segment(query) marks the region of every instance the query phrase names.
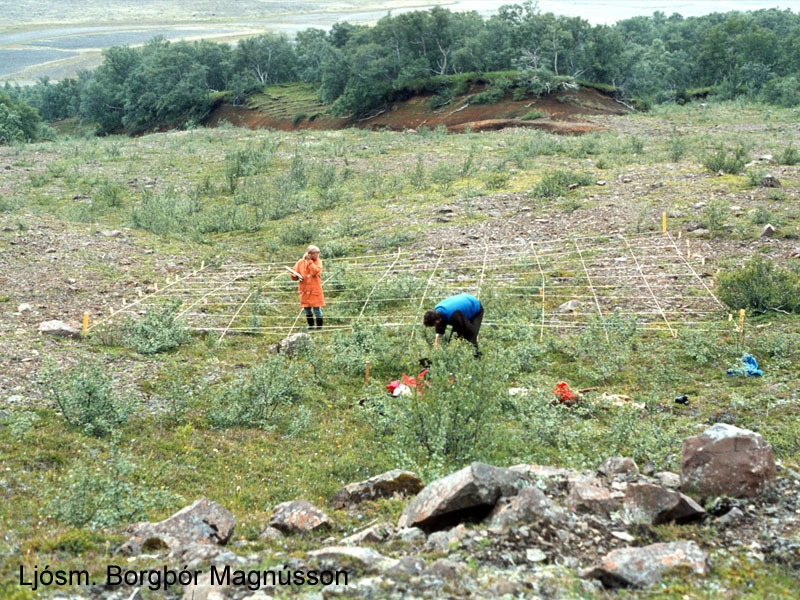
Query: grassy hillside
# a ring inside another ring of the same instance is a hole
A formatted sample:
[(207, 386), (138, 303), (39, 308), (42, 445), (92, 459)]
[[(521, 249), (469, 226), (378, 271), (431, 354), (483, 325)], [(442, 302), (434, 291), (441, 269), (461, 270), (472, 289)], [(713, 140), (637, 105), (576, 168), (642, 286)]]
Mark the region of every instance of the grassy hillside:
[[(524, 462), (593, 469), (610, 455), (626, 455), (661, 470), (679, 470), (681, 440), (718, 421), (761, 432), (783, 466), (800, 469), (799, 317), (774, 310), (741, 318), (734, 308), (693, 312), (693, 295), (714, 299), (722, 281), (758, 255), (796, 279), (800, 233), (798, 131), (794, 112), (756, 106), (712, 105), (665, 108), (651, 115), (586, 117), (602, 130), (568, 138), (526, 128), (453, 135), (441, 127), (410, 133), (356, 130), (282, 132), (225, 126), (134, 138), (73, 138), (27, 146), (0, 147), (0, 365), (0, 490), (0, 597), (32, 598), (16, 581), (19, 564), (102, 570), (131, 521), (161, 519), (204, 495), (221, 503), (237, 516), (235, 553), (300, 553), (312, 541), (298, 537), (271, 542), (258, 538), (275, 503), (302, 497), (322, 506), (339, 487), (395, 467), (414, 470), (428, 481), (476, 459), (503, 466)], [(694, 588), (678, 579), (665, 582), (663, 598), (712, 597), (721, 587), (740, 597), (781, 597), (797, 575), (780, 562), (752, 563), (743, 550), (717, 559), (712, 574)], [(309, 242), (319, 245), (326, 265), (327, 329), (313, 334), (313, 346), (295, 356), (271, 355), (268, 347), (302, 325), (291, 282), (279, 270), (298, 259)], [(457, 340), (434, 352), (420, 314), (446, 293), (478, 290), (487, 308), (479, 362)], [(420, 401), (392, 400), (384, 384), (417, 370), (420, 357), (433, 359), (433, 384)], [(645, 263), (653, 268), (624, 299), (590, 283), (598, 270), (639, 269)], [(334, 512), (336, 537), (378, 517), (397, 519), (402, 502), (366, 503), (361, 514)], [(80, 325), (87, 312), (91, 328), (81, 341), (39, 335), (37, 325), (50, 318)], [(555, 405), (552, 390), (560, 380), (587, 392), (579, 406)], [(660, 237), (664, 213), (675, 252), (646, 259), (646, 242)], [(765, 374), (759, 378), (728, 376), (744, 351), (756, 357)], [(197, 325), (214, 312), (230, 319), (245, 315), (247, 326), (235, 331)], [(193, 297), (169, 294), (195, 270), (203, 274)], [(583, 308), (571, 314), (557, 312), (562, 300), (582, 294)], [(767, 171), (782, 182), (780, 188), (760, 185)], [(607, 395), (630, 397), (627, 406), (610, 406)], [(673, 528), (655, 527), (659, 539), (673, 539)], [(758, 237), (767, 222), (778, 228), (772, 238)], [(769, 153), (776, 162), (743, 167)], [(690, 266), (693, 275), (674, 275), (674, 265)], [(693, 538), (703, 540), (702, 527), (686, 526)], [(649, 293), (663, 302), (635, 302)], [(528, 394), (510, 396), (509, 388), (525, 388)], [(669, 308), (669, 328), (658, 309)], [(690, 405), (673, 402), (687, 393)]]

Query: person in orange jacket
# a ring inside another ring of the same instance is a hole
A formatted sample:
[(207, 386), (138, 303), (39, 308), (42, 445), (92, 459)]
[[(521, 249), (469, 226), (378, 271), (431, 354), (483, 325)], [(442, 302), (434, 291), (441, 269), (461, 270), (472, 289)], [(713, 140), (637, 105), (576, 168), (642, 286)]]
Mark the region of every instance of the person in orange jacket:
[(298, 288), (300, 303), (306, 317), (309, 329), (321, 329), (323, 325), (322, 307), (326, 304), (322, 288), (321, 275), (323, 268), (320, 256), (320, 249), (316, 246), (310, 244), (303, 257), (295, 265), (293, 270), (301, 276), (291, 275), (292, 279), (300, 282)]

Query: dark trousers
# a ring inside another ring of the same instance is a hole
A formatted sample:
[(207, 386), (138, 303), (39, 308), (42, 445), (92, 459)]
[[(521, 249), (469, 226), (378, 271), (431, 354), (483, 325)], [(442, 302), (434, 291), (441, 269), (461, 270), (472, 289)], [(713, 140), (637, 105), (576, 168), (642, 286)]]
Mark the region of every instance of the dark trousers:
[(469, 321), (474, 331), (474, 338), (471, 342), (477, 347), (478, 345), (477, 340), (478, 334), (482, 324), (482, 320), (484, 315), (484, 309), (482, 305), (479, 311), (474, 317), (472, 317)]

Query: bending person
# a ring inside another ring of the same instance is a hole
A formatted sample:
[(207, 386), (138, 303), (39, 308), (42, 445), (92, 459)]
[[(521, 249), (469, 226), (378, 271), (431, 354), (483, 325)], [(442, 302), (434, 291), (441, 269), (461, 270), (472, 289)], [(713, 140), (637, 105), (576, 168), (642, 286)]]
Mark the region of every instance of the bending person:
[(475, 356), (481, 356), (478, 347), (478, 336), (484, 312), (484, 308), (476, 297), (468, 294), (459, 294), (444, 299), (432, 309), (425, 312), (422, 323), (427, 327), (434, 327), (436, 334), (434, 342), (435, 347), (439, 347), (439, 338), (445, 334), (447, 326), (450, 325), (453, 333), (471, 343), (475, 346)]

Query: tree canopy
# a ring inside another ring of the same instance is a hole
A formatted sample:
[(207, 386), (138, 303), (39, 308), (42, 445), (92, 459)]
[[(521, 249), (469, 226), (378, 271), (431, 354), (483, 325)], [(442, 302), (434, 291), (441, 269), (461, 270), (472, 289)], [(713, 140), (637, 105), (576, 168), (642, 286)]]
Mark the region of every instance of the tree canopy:
[(569, 79), (610, 86), (645, 105), (661, 102), (682, 102), (696, 89), (728, 99), (741, 95), (791, 107), (800, 103), (800, 17), (789, 10), (736, 11), (689, 18), (656, 12), (650, 17), (635, 17), (610, 25), (592, 26), (582, 18), (540, 13), (536, 2), (506, 5), (486, 20), (476, 12), (452, 12), (445, 8), (386, 15), (373, 26), (337, 23), (328, 31), (312, 28), (299, 32), (292, 41), (284, 35), (266, 34), (240, 41), (235, 45), (206, 42), (170, 42), (157, 37), (139, 49), (125, 46), (106, 49), (100, 67), (54, 84), (46, 78), (27, 88), (6, 86), (5, 112), (10, 114), (9, 102), (33, 107), (48, 121), (75, 115), (97, 125), (98, 134), (126, 131), (136, 133), (202, 121), (213, 107), (212, 97), (224, 93), (231, 103), (245, 102), (247, 96), (271, 84), (298, 81), (315, 84), (320, 100), (340, 115), (358, 115), (380, 107), (412, 90), (426, 89), (441, 92), (448, 76), (456, 86), (460, 76), (510, 70), (518, 75), (513, 85), (525, 86), (525, 82)]

